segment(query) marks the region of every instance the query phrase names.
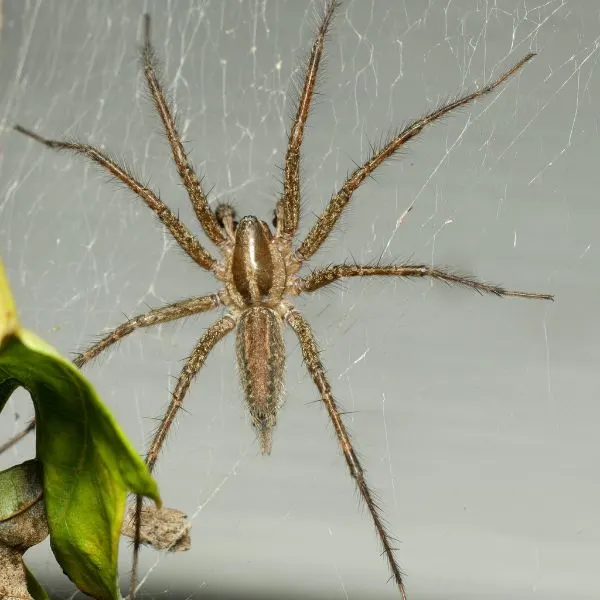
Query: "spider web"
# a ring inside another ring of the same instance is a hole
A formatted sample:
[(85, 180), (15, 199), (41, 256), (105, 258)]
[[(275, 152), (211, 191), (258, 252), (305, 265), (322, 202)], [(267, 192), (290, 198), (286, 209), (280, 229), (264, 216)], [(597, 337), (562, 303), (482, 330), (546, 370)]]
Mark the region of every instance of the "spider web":
[[(350, 170), (386, 132), (465, 90), (491, 79), (532, 49), (540, 55), (496, 94), (426, 131), (358, 192), (341, 225), (313, 262), (313, 266), (344, 261), (405, 260), (450, 265), (513, 288), (556, 293), (555, 305), (487, 298), (425, 282), (357, 281), (297, 303), (315, 328), (332, 383), (398, 545), (400, 562), (414, 598), (592, 598), (597, 591), (597, 558), (600, 546), (597, 428), (600, 416), (592, 375), (600, 360), (596, 303), (598, 202), (598, 11), (594, 4), (563, 0), (409, 2), (374, 0), (345, 2), (333, 27), (321, 87), (304, 142), (303, 233)], [(137, 56), (142, 12), (152, 13), (154, 39), (192, 158), (212, 190), (211, 201), (233, 201), (240, 212), (271, 220), (290, 111), (290, 81), (311, 41), (314, 4), (300, 1), (206, 2), (31, 1), (5, 4), (1, 30), (0, 249), (24, 322), (65, 354), (87, 346), (97, 334), (150, 307), (216, 289), (210, 277), (191, 266), (144, 206), (81, 160), (47, 151), (10, 131), (17, 122), (50, 136), (76, 136), (121, 156), (198, 232), (141, 80)], [(261, 458), (241, 401), (231, 336), (215, 350), (193, 387), (156, 471), (165, 501), (193, 517), (192, 550), (173, 556), (142, 552), (143, 594), (211, 598), (395, 598), (367, 513), (357, 509), (356, 493), (292, 336), (288, 340), (287, 394), (269, 459)], [(185, 357), (214, 315), (136, 333), (85, 371), (142, 452)], [(30, 567), (57, 598), (73, 594), (45, 544), (28, 553)], [(32, 411), (24, 394), (11, 401), (0, 422), (2, 440), (23, 428)], [(35, 453), (30, 438), (0, 459), (6, 467)], [(130, 559), (125, 543), (120, 556), (126, 575)]]

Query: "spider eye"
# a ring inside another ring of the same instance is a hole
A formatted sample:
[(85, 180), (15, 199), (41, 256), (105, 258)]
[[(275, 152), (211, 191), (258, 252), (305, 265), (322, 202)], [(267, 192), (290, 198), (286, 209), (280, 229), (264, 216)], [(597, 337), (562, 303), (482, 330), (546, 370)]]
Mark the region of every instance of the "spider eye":
[(274, 215), (272, 221), (272, 223), (273, 227), (277, 228), (278, 222), (277, 215), (276, 211), (274, 211)]

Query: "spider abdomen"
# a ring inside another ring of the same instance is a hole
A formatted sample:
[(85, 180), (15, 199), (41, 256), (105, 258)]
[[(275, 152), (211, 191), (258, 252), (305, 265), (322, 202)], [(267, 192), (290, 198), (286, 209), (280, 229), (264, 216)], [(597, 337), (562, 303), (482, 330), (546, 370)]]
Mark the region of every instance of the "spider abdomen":
[(283, 324), (278, 314), (269, 308), (258, 306), (245, 310), (240, 316), (237, 327), (236, 352), (243, 390), (253, 426), (258, 432), (262, 454), (269, 454), (271, 450), (271, 432), (276, 423), (277, 412), (282, 403), (285, 351), (283, 339)]

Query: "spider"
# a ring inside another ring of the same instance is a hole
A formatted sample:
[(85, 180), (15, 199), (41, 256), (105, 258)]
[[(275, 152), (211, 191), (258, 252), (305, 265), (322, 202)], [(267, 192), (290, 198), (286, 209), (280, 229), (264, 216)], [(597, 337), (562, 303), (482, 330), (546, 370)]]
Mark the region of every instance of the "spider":
[(298, 272), (316, 253), (333, 230), (353, 194), (374, 171), (427, 126), (449, 113), (490, 93), (518, 72), (535, 54), (529, 54), (491, 83), (440, 107), (411, 122), (402, 130), (391, 133), (383, 143), (374, 149), (368, 159), (349, 174), (303, 240), (297, 245), (301, 198), (300, 166), (302, 141), (328, 32), (340, 1), (325, 0), (309, 56), (303, 69), (303, 85), (296, 102), (294, 119), (289, 132), (283, 170), (283, 191), (276, 203), (273, 228), (253, 215), (238, 219), (232, 206), (223, 202), (211, 210), (202, 182), (191, 165), (178, 131), (174, 112), (163, 90), (150, 34), (150, 16), (144, 15), (143, 70), (148, 91), (162, 122), (176, 167), (203, 231), (220, 252), (220, 259), (215, 258), (153, 191), (138, 181), (124, 166), (93, 146), (79, 142), (50, 140), (20, 126), (15, 129), (52, 149), (70, 151), (93, 161), (136, 194), (153, 211), (181, 248), (200, 268), (211, 272), (222, 285), (216, 293), (194, 297), (150, 310), (128, 320), (111, 331), (73, 360), (81, 367), (120, 340), (137, 330), (220, 308), (226, 313), (207, 329), (185, 361), (168, 405), (147, 452), (147, 464), (153, 470), (168, 433), (194, 379), (217, 343), (230, 333), (236, 331), (236, 355), (246, 404), (263, 456), (271, 452), (273, 431), (282, 402), (285, 352), (283, 336), (284, 327), (289, 325), (298, 338), (304, 362), (326, 409), (350, 473), (368, 510), (400, 596), (406, 599), (402, 574), (379, 508), (369, 487), (320, 357), (317, 342), (309, 324), (291, 301), (296, 295), (312, 293), (337, 281), (352, 277), (373, 277), (429, 278), (491, 295), (551, 300), (553, 295), (509, 290), (444, 268), (413, 263), (361, 265), (349, 262), (316, 269), (303, 277)]

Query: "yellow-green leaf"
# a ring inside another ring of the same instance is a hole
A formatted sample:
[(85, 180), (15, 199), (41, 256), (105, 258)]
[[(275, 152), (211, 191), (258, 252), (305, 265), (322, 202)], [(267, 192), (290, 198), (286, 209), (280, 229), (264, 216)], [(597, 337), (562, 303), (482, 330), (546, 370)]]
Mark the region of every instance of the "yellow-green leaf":
[(37, 426), (37, 458), (42, 463), (44, 496), (49, 525), (52, 549), (60, 565), (81, 591), (95, 598), (109, 600), (120, 598), (117, 582), (117, 561), (118, 543), (127, 493), (131, 492), (149, 497), (160, 503), (157, 486), (143, 461), (124, 435), (114, 418), (100, 400), (91, 385), (77, 368), (34, 334), (21, 328), (17, 321), (15, 306), (0, 262), (0, 411), (16, 387), (21, 386), (27, 389), (34, 403)]

